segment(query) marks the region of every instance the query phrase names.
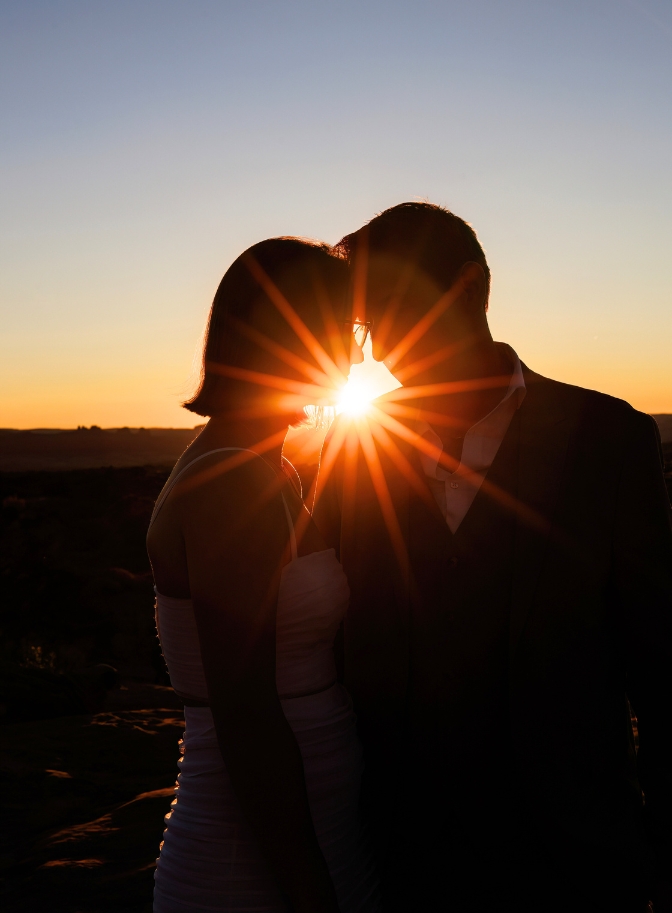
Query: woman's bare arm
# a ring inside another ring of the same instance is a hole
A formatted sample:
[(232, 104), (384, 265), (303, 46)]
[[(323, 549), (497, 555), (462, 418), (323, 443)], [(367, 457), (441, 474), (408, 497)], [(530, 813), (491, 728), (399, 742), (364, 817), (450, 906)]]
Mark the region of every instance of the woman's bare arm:
[(242, 808), (282, 889), (296, 913), (336, 913), (338, 908), (329, 873), (317, 841), (307, 799), (301, 754), (280, 704), (275, 681), (275, 634), (277, 599), (282, 565), (287, 559), (288, 527), (277, 481), (259, 460), (190, 489), (176, 503), (183, 531), (191, 590), (211, 708), (221, 752)]

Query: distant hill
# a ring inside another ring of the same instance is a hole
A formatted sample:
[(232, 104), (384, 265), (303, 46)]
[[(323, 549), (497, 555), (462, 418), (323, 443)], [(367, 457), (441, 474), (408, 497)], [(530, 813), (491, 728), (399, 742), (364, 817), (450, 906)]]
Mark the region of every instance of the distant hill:
[(657, 423), (660, 431), (662, 442), (665, 444), (672, 444), (672, 414), (654, 414), (653, 417)]
[[(44, 429), (24, 430), (0, 429), (0, 471), (11, 472), (63, 470), (109, 467), (120, 468), (142, 466), (171, 466), (191, 442), (202, 426), (189, 429), (153, 428), (133, 428), (102, 429), (96, 426), (74, 430)], [(325, 429), (299, 428), (290, 430), (285, 446), (285, 453), (292, 462), (310, 469), (311, 476), (317, 464)], [(666, 452), (672, 447), (672, 414), (658, 414), (653, 416), (657, 421)]]
[(146, 465), (171, 466), (194, 438), (200, 427), (189, 429), (141, 428), (103, 429), (93, 426), (89, 428), (81, 427), (75, 430), (41, 429), (22, 431), (0, 428), (0, 471), (65, 470), (110, 467), (120, 468)]
[[(0, 471), (11, 472), (67, 470), (101, 468), (105, 467), (122, 468), (142, 466), (154, 466), (171, 467), (204, 426), (200, 425), (190, 429), (152, 428), (138, 428), (102, 429), (96, 426), (89, 428), (81, 427), (75, 430), (45, 429), (22, 430), (0, 429)], [(305, 428), (290, 429), (284, 452), (292, 462), (316, 468), (322, 442), (327, 429)]]

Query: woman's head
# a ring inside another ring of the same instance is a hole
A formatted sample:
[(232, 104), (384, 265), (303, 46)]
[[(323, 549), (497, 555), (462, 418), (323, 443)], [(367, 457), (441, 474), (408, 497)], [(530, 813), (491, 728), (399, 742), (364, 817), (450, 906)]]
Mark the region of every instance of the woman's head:
[(263, 402), (270, 408), (291, 412), (319, 399), (321, 387), (334, 390), (347, 373), (350, 362), (350, 332), (347, 327), (348, 311), (348, 266), (326, 244), (297, 238), (283, 237), (263, 241), (246, 250), (227, 270), (215, 295), (210, 313), (204, 347), (201, 383), (195, 395), (182, 405), (191, 411), (204, 416), (220, 416), (249, 408), (263, 408)]

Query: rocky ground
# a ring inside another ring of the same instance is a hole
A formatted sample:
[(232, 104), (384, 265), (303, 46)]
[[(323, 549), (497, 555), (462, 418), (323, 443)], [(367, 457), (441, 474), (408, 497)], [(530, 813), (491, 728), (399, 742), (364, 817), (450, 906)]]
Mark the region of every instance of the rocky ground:
[[(169, 686), (154, 627), (152, 582), (144, 542), (150, 511), (170, 469), (169, 465), (116, 468), (106, 467), (58, 471), (0, 472), (0, 630), (0, 717), (3, 737), (0, 752), (0, 862), (2, 910), (11, 913), (151, 913), (153, 870), (172, 796), (183, 723), (181, 706)], [(316, 471), (316, 442), (300, 430), (293, 439), (290, 457), (298, 465), (306, 491)], [(672, 447), (668, 433), (665, 447), (667, 483), (672, 495)]]
[(184, 726), (180, 705), (169, 687), (129, 682), (109, 693), (107, 710), (97, 713), (4, 725), (0, 764), (3, 810), (0, 848), (3, 880), (2, 907), (6, 913), (33, 913), (37, 911), (60, 913), (151, 913), (154, 865), (162, 835), (164, 815), (169, 811), (175, 781), (178, 744)]
[(65, 471), (0, 472), (0, 718), (3, 736), (0, 748), (0, 903), (3, 913), (151, 913), (154, 864), (173, 793), (183, 723), (181, 706), (170, 687), (156, 637), (151, 574), (145, 548), (145, 535), (153, 504), (169, 472), (169, 466), (87, 468)]

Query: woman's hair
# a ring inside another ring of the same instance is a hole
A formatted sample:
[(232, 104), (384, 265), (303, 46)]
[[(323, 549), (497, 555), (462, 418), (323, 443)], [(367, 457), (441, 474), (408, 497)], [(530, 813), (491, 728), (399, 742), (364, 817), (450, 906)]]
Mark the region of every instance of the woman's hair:
[(266, 240), (252, 246), (237, 258), (225, 273), (215, 294), (209, 316), (204, 347), (200, 384), (195, 394), (181, 405), (190, 411), (203, 416), (217, 416), (231, 409), (231, 395), (235, 382), (218, 367), (246, 368), (259, 347), (253, 340), (260, 321), (276, 323), (285, 341), (292, 333), (269, 294), (278, 291), (314, 335), (323, 335), (325, 306), (330, 308), (336, 321), (346, 320), (348, 284), (348, 265), (325, 243), (293, 237), (281, 237)]

